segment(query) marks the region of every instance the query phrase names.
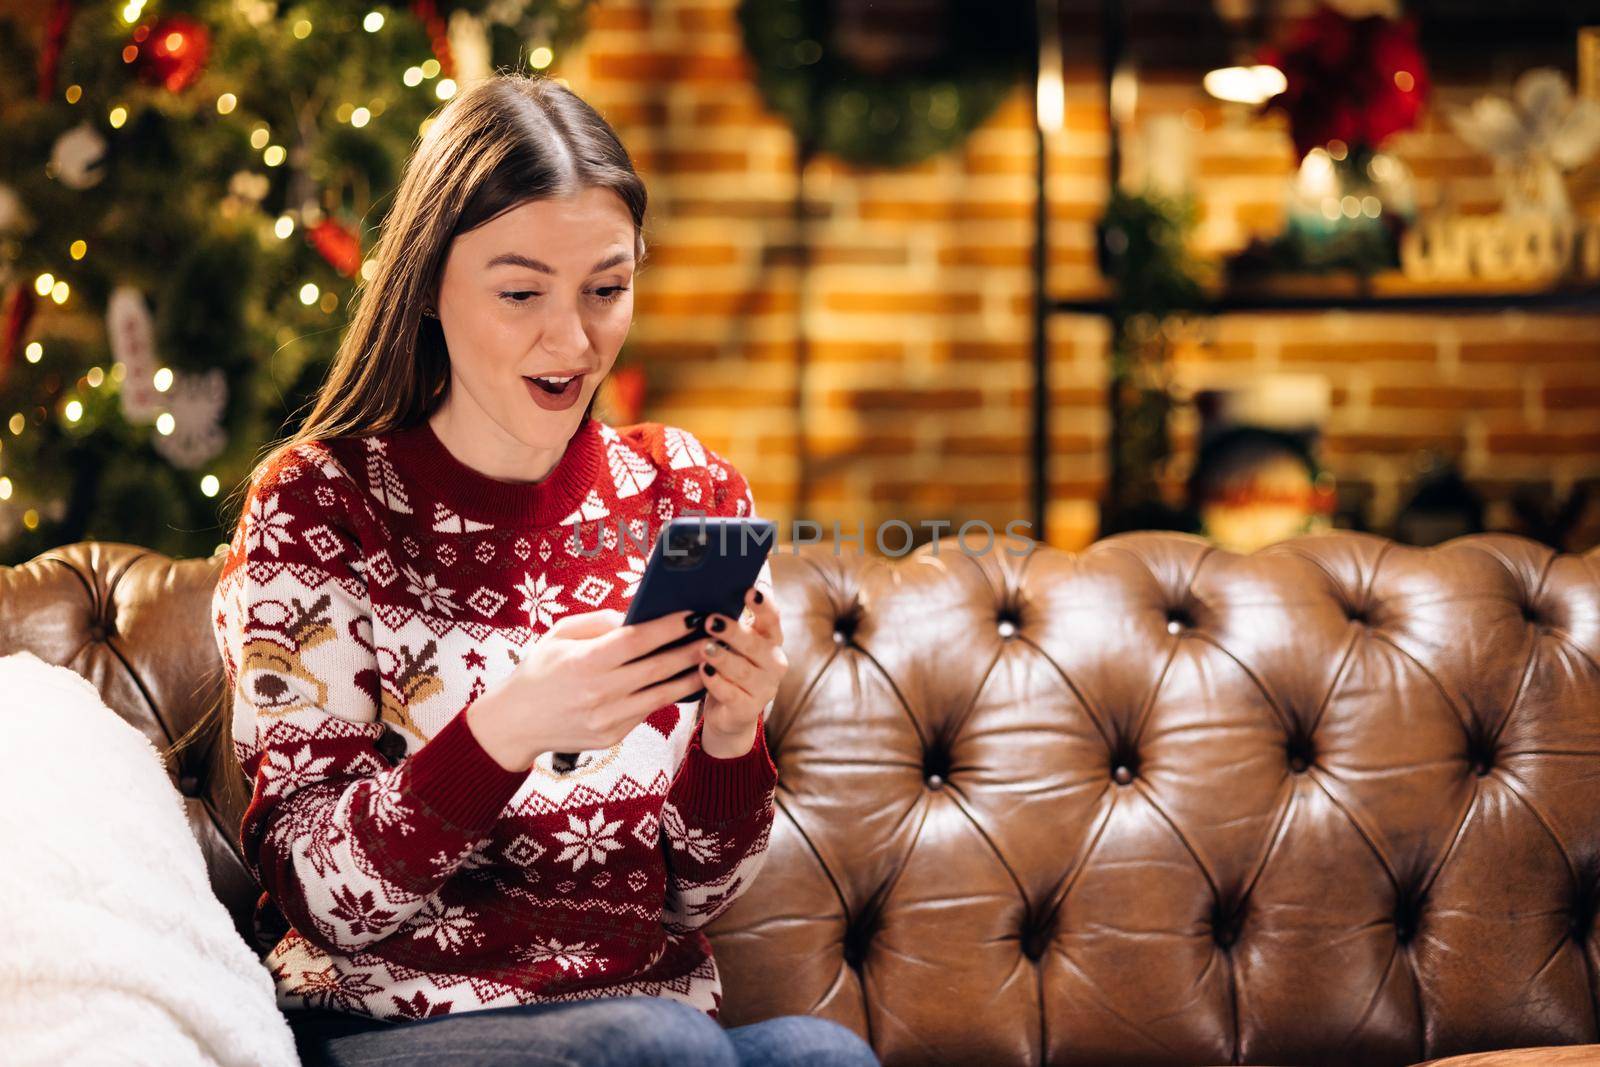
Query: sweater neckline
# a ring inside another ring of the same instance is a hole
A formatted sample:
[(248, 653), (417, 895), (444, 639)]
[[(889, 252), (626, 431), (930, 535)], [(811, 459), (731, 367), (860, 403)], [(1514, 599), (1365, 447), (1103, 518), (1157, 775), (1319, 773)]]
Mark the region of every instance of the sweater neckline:
[(490, 476), (463, 462), (447, 449), (426, 417), (419, 424), (396, 431), (390, 441), (396, 462), (421, 482), (426, 490), (459, 514), (483, 522), (550, 525), (574, 511), (589, 492), (600, 470), (603, 447), (597, 419), (587, 414), (568, 442), (566, 450), (554, 468), (540, 481), (510, 481)]

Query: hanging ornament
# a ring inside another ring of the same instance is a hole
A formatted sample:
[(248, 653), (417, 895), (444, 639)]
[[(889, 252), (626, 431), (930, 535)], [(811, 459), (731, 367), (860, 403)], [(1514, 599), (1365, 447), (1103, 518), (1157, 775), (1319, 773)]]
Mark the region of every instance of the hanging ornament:
[(140, 26), (133, 36), (138, 46), (137, 72), (140, 79), (148, 84), (163, 86), (170, 92), (179, 93), (194, 83), (204, 71), (211, 45), (211, 36), (207, 26), (195, 19), (182, 15), (170, 15), (157, 20), (152, 26)]
[(253, 27), (262, 27), (277, 17), (278, 10), (277, 0), (235, 0), (235, 8)]
[(24, 281), (15, 287), (7, 304), (4, 331), (0, 336), (0, 386), (2, 388), (21, 347), (36, 306), (34, 290)]
[(75, 4), (70, 0), (55, 0), (47, 18), (38, 66), (37, 99), (41, 101), (49, 101), (55, 94), (60, 57), (63, 51), (68, 30), (75, 12)]
[(448, 25), (448, 40), (455, 62), (457, 83), (463, 88), (490, 77), (492, 73), (490, 41), (486, 22), (463, 9), (458, 9), (451, 14)]
[(330, 218), (325, 218), (307, 230), (307, 240), (336, 271), (346, 277), (353, 277), (359, 269), (361, 262), (361, 250), (359, 238), (349, 228)]
[(29, 219), (21, 199), (13, 187), (0, 181), (0, 234), (20, 232), (29, 227)]
[(154, 373), (158, 369), (154, 341), (154, 323), (142, 293), (135, 286), (116, 286), (107, 302), (107, 332), (113, 359), (124, 366), (124, 375), (120, 388), (121, 407), (124, 418), (132, 425), (150, 424), (165, 407), (164, 396), (154, 387)]
[(424, 26), (429, 37), (433, 53), (440, 65), (442, 76), (449, 78), (455, 78), (456, 68), (451, 48), (446, 21), (438, 13), (436, 0), (413, 0), (412, 9), (415, 16)]
[(219, 454), (226, 445), (226, 436), (220, 424), (228, 393), (226, 376), (221, 368), (214, 367), (201, 374), (178, 373), (165, 395), (165, 409), (173, 416), (174, 428), (170, 434), (157, 433), (153, 439), (154, 449), (175, 466), (188, 471), (198, 468)]
[(62, 134), (53, 144), (49, 171), (65, 185), (76, 190), (84, 190), (99, 184), (104, 176), (104, 166), (107, 142), (89, 122), (85, 121)]
[(232, 175), (228, 184), (228, 192), (219, 203), (219, 210), (226, 218), (234, 218), (246, 213), (256, 211), (270, 190), (270, 180), (264, 175), (241, 169)]

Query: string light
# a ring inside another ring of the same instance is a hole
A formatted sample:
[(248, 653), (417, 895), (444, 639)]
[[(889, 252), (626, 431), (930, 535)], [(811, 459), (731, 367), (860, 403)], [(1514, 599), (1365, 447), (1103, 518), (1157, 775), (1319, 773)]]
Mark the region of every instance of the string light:
[(224, 93), (218, 97), (216, 105), (218, 113), (224, 115), (232, 113), (235, 109), (237, 105), (237, 97), (231, 93)]
[(58, 305), (64, 305), (70, 294), (68, 283), (63, 280), (58, 280), (52, 288), (50, 296), (54, 303)]
[(125, 124), (127, 117), (127, 109), (119, 105), (111, 110), (108, 117), (108, 123), (115, 129), (119, 129)]
[(546, 46), (539, 46), (533, 50), (530, 56), (530, 64), (535, 69), (546, 69), (553, 61), (553, 50)]
[(85, 256), (87, 252), (87, 245), (85, 241), (81, 239), (74, 240), (69, 249), (69, 253), (72, 259), (77, 260), (82, 260)]
[(13, 483), (9, 477), (0, 477), (0, 499), (7, 500), (11, 498), (13, 491)]
[(35, 341), (28, 344), (25, 350), (25, 356), (29, 363), (38, 364), (42, 358), (43, 352), (43, 348), (40, 342)]
[(66, 88), (64, 96), (66, 100), (69, 104), (75, 104), (81, 99), (82, 93), (82, 85), (74, 84)]
[(126, 23), (131, 25), (140, 20), (146, 0), (130, 0), (121, 10), (121, 16)]
[(208, 497), (215, 497), (220, 489), (220, 483), (218, 479), (215, 475), (208, 474), (201, 479), (201, 490), (204, 495)]
[(429, 58), (421, 64), (421, 68), (424, 78), (430, 79), (437, 76), (440, 73), (441, 67), (437, 59), (433, 58)]
[(447, 100), (451, 98), (456, 94), (457, 86), (455, 81), (445, 77), (438, 82), (435, 89), (437, 97), (441, 100)]
[(156, 371), (152, 379), (154, 387), (158, 392), (166, 392), (171, 386), (173, 382), (173, 373), (171, 369), (163, 367)]
[(43, 296), (49, 295), (55, 283), (55, 277), (49, 273), (43, 273), (36, 278), (35, 285), (35, 290), (38, 295)]
[(274, 222), (274, 235), (281, 239), (286, 239), (293, 234), (295, 227), (294, 220), (288, 215), (282, 215)]
[(408, 87), (415, 87), (421, 83), (424, 79), (424, 75), (422, 69), (417, 66), (411, 66), (402, 75), (402, 82)]
[(301, 19), (296, 22), (293, 27), (292, 32), (295, 38), (299, 40), (303, 40), (310, 36), (313, 27), (309, 20)]
[(86, 374), (86, 378), (91, 388), (99, 388), (103, 383), (105, 379), (105, 373), (100, 367), (96, 366), (91, 368)]
[(263, 152), (263, 161), (266, 166), (273, 167), (279, 166), (284, 160), (286, 156), (286, 151), (283, 146), (277, 145), (271, 145)]
[(382, 12), (374, 10), (368, 13), (363, 20), (363, 28), (370, 33), (376, 33), (382, 28), (385, 22), (385, 18)]
[(355, 109), (351, 116), (350, 122), (353, 127), (358, 128), (362, 128), (366, 126), (370, 120), (371, 116), (371, 112), (365, 107)]
[(269, 128), (263, 124), (255, 127), (251, 132), (250, 141), (251, 147), (257, 150), (263, 149), (270, 142), (270, 133)]
[(320, 293), (319, 287), (314, 283), (308, 283), (303, 285), (299, 291), (299, 298), (303, 304), (309, 306), (315, 303)]
[(64, 413), (69, 422), (76, 423), (81, 418), (83, 411), (83, 407), (81, 402), (77, 400), (72, 400), (65, 405)]
[(175, 421), (173, 416), (167, 412), (163, 412), (158, 417), (156, 421), (156, 428), (163, 435), (171, 435), (175, 428)]
[(23, 519), (24, 526), (31, 531), (35, 529), (39, 526), (40, 520), (39, 514), (37, 510), (33, 508), (29, 508), (24, 514)]
[(25, 417), (19, 412), (13, 414), (8, 422), (8, 427), (14, 436), (20, 436), (25, 428), (26, 422)]

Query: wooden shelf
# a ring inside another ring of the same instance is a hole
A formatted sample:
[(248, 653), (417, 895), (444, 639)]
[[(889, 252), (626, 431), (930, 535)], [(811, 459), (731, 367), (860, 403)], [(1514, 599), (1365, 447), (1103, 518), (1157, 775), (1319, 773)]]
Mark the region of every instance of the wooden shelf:
[[(1200, 312), (1207, 313), (1351, 310), (1375, 312), (1491, 312), (1511, 310), (1600, 312), (1600, 285), (1552, 287), (1542, 283), (1419, 282), (1394, 271), (1363, 278), (1348, 274), (1288, 274), (1234, 283), (1211, 296)], [(1054, 313), (1105, 315), (1112, 309), (1109, 295), (1103, 291), (1053, 299), (1048, 310)]]

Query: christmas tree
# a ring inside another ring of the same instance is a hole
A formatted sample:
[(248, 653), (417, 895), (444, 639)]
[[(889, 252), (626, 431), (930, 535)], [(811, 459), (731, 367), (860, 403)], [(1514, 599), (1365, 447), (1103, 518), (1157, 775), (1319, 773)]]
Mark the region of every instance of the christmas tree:
[(0, 563), (15, 564), (57, 545), (95, 538), (139, 544), (179, 557), (210, 555), (231, 531), (225, 505), (270, 440), (286, 434), (307, 409), (336, 349), (401, 166), (434, 113), (461, 88), (500, 69), (546, 71), (581, 32), (587, 0), (415, 0), (392, 5), (318, 0), (221, 0), (92, 2), (42, 1), (34, 19), (0, 19), (0, 328)]

